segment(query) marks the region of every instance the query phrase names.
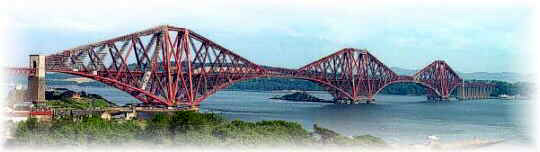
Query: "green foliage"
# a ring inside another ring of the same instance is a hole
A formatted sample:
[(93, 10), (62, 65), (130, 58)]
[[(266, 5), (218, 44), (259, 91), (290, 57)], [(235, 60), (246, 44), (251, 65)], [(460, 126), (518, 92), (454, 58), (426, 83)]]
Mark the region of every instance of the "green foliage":
[(108, 102), (107, 102), (103, 99), (80, 100), (69, 99), (64, 99), (60, 100), (50, 100), (46, 102), (47, 106), (53, 108), (62, 108), (79, 109), (98, 108), (103, 108), (108, 107), (110, 106)]
[(200, 130), (206, 128), (208, 128), (210, 124), (209, 123), (205, 116), (191, 111), (187, 112), (178, 112), (174, 114), (171, 118), (170, 126), (170, 130), (174, 133), (185, 133), (189, 131), (196, 130)]
[(489, 83), (495, 85), (495, 88), (491, 95), (492, 96), (509, 95), (516, 95), (518, 94), (526, 96), (530, 96), (530, 93), (532, 89), (533, 84), (524, 82), (508, 83), (510, 82), (491, 80), (466, 80), (465, 83), (469, 82), (470, 83), (474, 82), (485, 83)]
[(21, 122), (17, 124), (14, 136), (15, 135), (19, 141), (31, 144), (47, 144), (48, 139), (43, 135), (47, 133), (46, 126), (47, 125), (39, 123), (35, 118), (29, 118), (27, 121)]
[(320, 137), (320, 141), (323, 143), (328, 144), (332, 144), (346, 146), (361, 146), (380, 147), (384, 147), (388, 145), (380, 138), (369, 135), (366, 135), (350, 137), (343, 136), (331, 130), (317, 126), (318, 125), (314, 124), (314, 133), (319, 135)]
[(302, 128), (300, 124), (278, 120), (272, 121), (262, 121), (254, 123), (250, 122), (246, 122), (238, 120), (234, 120), (229, 123), (217, 127), (213, 129), (212, 134), (215, 137), (221, 139), (223, 144), (229, 145), (233, 144), (248, 145), (304, 145), (311, 141), (309, 134), (306, 130)]
[(91, 144), (118, 144), (127, 143), (135, 139), (141, 131), (141, 128), (133, 121), (114, 121), (104, 120), (95, 116), (88, 116), (90, 117), (85, 117), (79, 120), (75, 120), (70, 118), (58, 119), (51, 122), (39, 122), (33, 118), (30, 118), (26, 121), (18, 123), (15, 133), (16, 143), (22, 144), (53, 145), (68, 145)]
[[(105, 120), (95, 116), (90, 116), (76, 119), (72, 118), (65, 118), (53, 120), (52, 122), (39, 122), (35, 119), (31, 119), (17, 124), (15, 136), (17, 144), (59, 145), (127, 144), (149, 142), (153, 144), (166, 146), (170, 145), (211, 146), (258, 146), (262, 145), (275, 146), (302, 146), (316, 144), (321, 144), (314, 136), (297, 123), (278, 120), (251, 122), (242, 121), (238, 120), (228, 121), (221, 116), (215, 114), (205, 113), (199, 113), (191, 111), (182, 111), (173, 113), (156, 113), (150, 120), (132, 120), (128, 121), (118, 120)], [(373, 137), (368, 137), (350, 138), (342, 136), (331, 130), (315, 126), (315, 133), (330, 139), (331, 142), (325, 142), (341, 145), (354, 145), (378, 143), (377, 138)]]
[(498, 96), (503, 94), (510, 95), (515, 95), (519, 94), (524, 95), (529, 95), (530, 86), (532, 86), (532, 84), (520, 82), (516, 83), (511, 83), (500, 81), (492, 81), (495, 85), (495, 91), (490, 95), (494, 96)]
[(78, 109), (99, 108), (111, 107), (111, 104), (104, 99), (86, 98), (77, 99), (69, 98), (62, 98), (64, 99), (54, 100), (48, 100), (46, 103), (48, 107), (55, 108), (59, 108)]
[(149, 121), (144, 133), (146, 138), (147, 138), (153, 142), (157, 143), (170, 142), (171, 142), (171, 138), (170, 140), (169, 135), (171, 132), (169, 131), (170, 125), (170, 118), (164, 113), (158, 113)]
[(236, 83), (235, 83), (227, 88), (227, 89), (236, 90), (261, 90), (265, 91), (278, 90), (293, 90), (316, 91), (323, 91), (324, 89), (316, 84), (307, 80), (296, 79), (274, 78), (255, 78), (257, 79), (252, 79)]

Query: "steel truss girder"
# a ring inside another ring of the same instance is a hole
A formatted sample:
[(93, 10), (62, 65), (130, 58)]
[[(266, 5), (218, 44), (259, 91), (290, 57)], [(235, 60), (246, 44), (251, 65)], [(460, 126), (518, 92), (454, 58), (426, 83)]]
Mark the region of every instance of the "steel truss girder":
[(285, 77), (309, 80), (318, 83), (337, 99), (354, 100), (371, 99), (387, 85), (400, 82), (412, 82), (422, 84), (440, 97), (447, 97), (455, 87), (461, 84), (462, 80), (444, 61), (436, 61), (429, 65), (412, 76), (402, 76), (398, 75), (367, 51), (351, 48), (345, 48), (323, 58), (298, 69), (289, 69), (257, 65), (204, 37), (187, 29), (166, 25), (118, 37), (108, 40), (81, 46), (56, 53), (46, 57), (46, 69), (50, 72), (59, 72), (77, 75), (93, 79), (115, 87), (128, 93), (146, 104), (179, 105), (197, 105), (209, 96), (233, 83), (248, 79), (263, 77)]

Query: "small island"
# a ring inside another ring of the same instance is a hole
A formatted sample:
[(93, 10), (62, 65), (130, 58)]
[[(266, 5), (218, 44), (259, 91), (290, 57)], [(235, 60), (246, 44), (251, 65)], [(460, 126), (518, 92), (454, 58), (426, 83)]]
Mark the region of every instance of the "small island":
[(333, 103), (332, 101), (328, 100), (321, 99), (311, 95), (305, 92), (294, 92), (294, 93), (281, 96), (276, 96), (269, 98), (271, 99), (286, 100), (290, 101), (307, 102), (318, 102)]

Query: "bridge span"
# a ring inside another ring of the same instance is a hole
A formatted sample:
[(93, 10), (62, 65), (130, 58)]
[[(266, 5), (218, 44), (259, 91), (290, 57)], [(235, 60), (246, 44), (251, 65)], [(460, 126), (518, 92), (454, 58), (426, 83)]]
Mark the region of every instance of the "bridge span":
[[(259, 65), (208, 39), (188, 29), (167, 25), (157, 27), (98, 42), (56, 52), (52, 54), (31, 56), (30, 66), (26, 68), (10, 68), (8, 73), (16, 73), (29, 75), (29, 79), (36, 80), (34, 84), (29, 84), (29, 88), (39, 92), (43, 84), (37, 82), (44, 80), (44, 72), (59, 72), (89, 78), (111, 86), (128, 93), (145, 104), (154, 104), (170, 106), (181, 105), (197, 106), (209, 96), (222, 89), (236, 82), (254, 78), (269, 77), (281, 77), (307, 80), (317, 83), (330, 93), (336, 101), (345, 100), (355, 102), (363, 100), (371, 101), (377, 93), (390, 84), (404, 82), (416, 83), (428, 88), (431, 98), (439, 100), (447, 100), (454, 89), (465, 86), (462, 79), (445, 61), (439, 60), (435, 61), (413, 75), (409, 76), (398, 75), (380, 61), (368, 51), (354, 48), (345, 48), (302, 67), (298, 69), (291, 69)], [(35, 97), (33, 101), (41, 102), (41, 98)], [(37, 97), (41, 95), (34, 93)]]

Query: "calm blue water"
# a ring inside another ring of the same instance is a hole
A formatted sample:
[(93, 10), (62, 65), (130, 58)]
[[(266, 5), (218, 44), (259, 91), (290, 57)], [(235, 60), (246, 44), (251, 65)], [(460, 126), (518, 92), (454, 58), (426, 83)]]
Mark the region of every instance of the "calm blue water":
[[(286, 94), (286, 92), (253, 92), (231, 91), (221, 91), (205, 100), (201, 105), (201, 111), (220, 113), (230, 119), (236, 119), (252, 121), (263, 120), (285, 120), (298, 122), (310, 130), (314, 123), (346, 135), (358, 135), (369, 134), (380, 137), (391, 143), (399, 143), (412, 144), (425, 142), (427, 136), (432, 135), (439, 136), (442, 141), (448, 141), (467, 140), (475, 138), (496, 140), (501, 139), (506, 139), (508, 144), (530, 145), (531, 139), (526, 128), (527, 114), (522, 114), (529, 101), (516, 101), (492, 99), (488, 100), (478, 100), (441, 102), (435, 103), (426, 101), (424, 96), (409, 96), (377, 95), (375, 104), (342, 105), (323, 103), (292, 102), (268, 99), (273, 96)], [(114, 102), (121, 104), (138, 102), (127, 94), (112, 88), (96, 88), (92, 87), (82, 88), (74, 86), (61, 86), (91, 93), (97, 93)], [(329, 99), (330, 95), (324, 92), (312, 92), (313, 95)]]

